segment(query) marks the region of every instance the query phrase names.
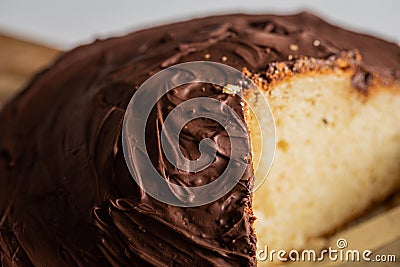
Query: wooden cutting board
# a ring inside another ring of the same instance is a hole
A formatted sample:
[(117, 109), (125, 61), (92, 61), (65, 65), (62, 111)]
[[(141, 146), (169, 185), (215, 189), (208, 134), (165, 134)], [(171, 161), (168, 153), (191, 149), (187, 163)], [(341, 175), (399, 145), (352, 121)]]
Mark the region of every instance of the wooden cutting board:
[(58, 56), (62, 53), (56, 49), (20, 40), (0, 33), (0, 105), (25, 85), (34, 74), (45, 67)]
[[(370, 211), (363, 219), (359, 219), (357, 223), (344, 229), (328, 239), (327, 244), (336, 249), (336, 241), (340, 238), (344, 238), (347, 240), (349, 249), (357, 249), (362, 250), (367, 249), (372, 250), (375, 254), (388, 255), (395, 255), (397, 263), (383, 263), (371, 262), (368, 266), (386, 267), (391, 266), (400, 266), (400, 192), (390, 202), (380, 206), (375, 209)], [(50, 47), (20, 40), (0, 33), (0, 105), (23, 87), (31, 78), (34, 74), (47, 66), (58, 56), (63, 52)], [(365, 266), (365, 263), (353, 263), (330, 262), (321, 264), (303, 263), (297, 263), (291, 265), (295, 266)]]

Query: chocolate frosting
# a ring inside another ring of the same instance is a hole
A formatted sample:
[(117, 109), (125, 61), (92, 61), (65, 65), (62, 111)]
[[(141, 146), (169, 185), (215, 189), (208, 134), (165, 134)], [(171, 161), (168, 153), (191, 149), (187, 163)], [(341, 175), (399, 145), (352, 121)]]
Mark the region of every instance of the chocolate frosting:
[[(126, 107), (138, 87), (153, 74), (176, 63), (199, 60), (208, 60), (224, 63), (240, 70), (245, 67), (253, 73), (263, 73), (271, 62), (286, 61), (301, 55), (319, 58), (326, 58), (344, 50), (358, 49), (366, 65), (398, 74), (400, 67), (400, 46), (368, 36), (357, 34), (335, 27), (308, 13), (288, 16), (256, 15), (232, 15), (211, 17), (163, 26), (101, 41), (75, 49), (63, 55), (49, 68), (36, 76), (25, 89), (5, 106), (0, 115), (0, 252), (2, 266), (255, 266), (255, 236), (251, 225), (254, 220), (251, 210), (252, 169), (250, 160), (245, 173), (233, 190), (217, 201), (200, 207), (187, 208), (166, 205), (146, 195), (132, 179), (123, 156), (121, 141), (121, 129)], [(181, 150), (190, 160), (199, 157), (198, 144), (204, 138), (211, 138), (216, 142), (217, 152), (216, 159), (210, 167), (198, 173), (179, 172), (166, 162), (159, 145), (159, 127), (172, 108), (188, 99), (201, 96), (213, 97), (230, 106), (243, 118), (243, 112), (239, 97), (221, 93), (214, 85), (196, 85), (179, 87), (164, 97), (148, 121), (148, 136), (147, 147), (156, 168), (165, 178), (178, 184), (195, 186), (209, 183), (219, 175), (226, 165), (230, 151), (230, 143), (226, 141), (226, 133), (219, 123), (204, 119), (193, 120), (181, 133)]]

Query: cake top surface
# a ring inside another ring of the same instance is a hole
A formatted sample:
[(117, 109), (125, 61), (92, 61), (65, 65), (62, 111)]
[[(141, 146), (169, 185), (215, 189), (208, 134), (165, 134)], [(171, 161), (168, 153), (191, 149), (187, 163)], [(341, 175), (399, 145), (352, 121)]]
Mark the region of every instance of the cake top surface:
[[(166, 205), (147, 196), (134, 182), (126, 166), (121, 147), (121, 129), (126, 107), (138, 87), (152, 75), (162, 69), (181, 62), (204, 60), (220, 62), (241, 70), (245, 67), (253, 73), (263, 73), (271, 62), (295, 60), (298, 55), (325, 59), (342, 51), (358, 49), (366, 66), (397, 75), (400, 69), (400, 46), (368, 36), (357, 34), (335, 27), (308, 13), (288, 16), (258, 15), (230, 15), (205, 18), (148, 29), (120, 37), (97, 41), (92, 44), (80, 47), (64, 54), (49, 68), (36, 76), (22, 92), (5, 106), (0, 115), (0, 227), (0, 252), (3, 265), (8, 266), (13, 262), (29, 265), (48, 266), (115, 266), (138, 265), (164, 266), (173, 261), (177, 267), (191, 263), (197, 266), (222, 265), (251, 266), (255, 264), (255, 249), (256, 239), (251, 226), (254, 218), (251, 212), (252, 168), (250, 161), (243, 177), (231, 192), (215, 202), (196, 208), (185, 208)], [(148, 121), (148, 134), (152, 137), (147, 146), (153, 164), (164, 177), (178, 184), (201, 185), (209, 183), (223, 171), (231, 148), (225, 139), (225, 132), (217, 123), (206, 120), (196, 120), (184, 131), (181, 150), (187, 157), (195, 159), (198, 155), (198, 144), (205, 137), (213, 138), (217, 144), (217, 157), (210, 168), (195, 174), (179, 172), (166, 163), (159, 144), (159, 127), (172, 108), (188, 99), (201, 96), (211, 97), (227, 104), (244, 118), (239, 97), (223, 94), (211, 85), (203, 85), (205, 90), (199, 90), (198, 86), (187, 86), (166, 95), (160, 102)]]

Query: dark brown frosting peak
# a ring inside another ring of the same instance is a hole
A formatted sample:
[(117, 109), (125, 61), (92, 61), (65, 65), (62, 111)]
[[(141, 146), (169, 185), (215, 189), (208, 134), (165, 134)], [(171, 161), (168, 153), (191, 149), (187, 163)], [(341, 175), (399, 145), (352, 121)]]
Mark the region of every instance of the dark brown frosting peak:
[[(286, 60), (301, 55), (311, 57), (326, 58), (343, 50), (359, 49), (366, 65), (397, 72), (400, 68), (400, 46), (368, 36), (356, 34), (330, 25), (307, 12), (294, 16), (240, 15), (218, 16), (163, 26), (101, 41), (75, 49), (63, 55), (48, 69), (37, 75), (22, 92), (5, 106), (0, 115), (0, 253), (3, 266), (225, 266), (255, 266), (255, 236), (250, 225), (254, 219), (251, 212), (252, 169), (250, 163), (241, 180), (229, 194), (210, 204), (194, 208), (185, 208), (165, 205), (148, 196), (133, 182), (124, 159), (121, 144), (121, 129), (126, 107), (138, 87), (153, 74), (162, 69), (177, 63), (200, 60), (221, 62), (241, 70), (245, 67), (254, 73), (266, 71), (269, 62)], [(146, 144), (157, 169), (177, 183), (208, 183), (222, 171), (228, 161), (225, 152), (230, 150), (229, 144), (221, 142), (214, 165), (199, 174), (177, 173), (166, 164), (158, 164), (163, 158), (159, 152), (158, 125), (168, 114), (168, 109), (190, 98), (201, 96), (213, 97), (229, 105), (243, 116), (239, 98), (221, 93), (212, 86), (205, 86), (205, 91), (194, 86), (181, 88), (161, 100), (159, 112), (150, 118), (148, 131), (153, 140)], [(182, 151), (189, 157), (198, 155), (197, 144), (205, 137), (223, 141), (224, 130), (217, 123), (207, 120), (195, 120), (183, 133)]]

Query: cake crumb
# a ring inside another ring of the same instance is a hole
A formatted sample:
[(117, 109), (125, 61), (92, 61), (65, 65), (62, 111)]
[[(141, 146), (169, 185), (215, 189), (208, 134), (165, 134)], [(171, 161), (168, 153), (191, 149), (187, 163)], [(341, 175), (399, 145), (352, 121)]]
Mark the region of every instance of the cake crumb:
[(321, 43), (320, 40), (317, 39), (313, 41), (313, 46), (317, 47), (320, 46)]
[(290, 50), (294, 51), (298, 51), (298, 47), (299, 49), (298, 45), (294, 44), (290, 44), (289, 47)]
[(225, 56), (223, 56), (222, 59), (223, 62), (225, 62), (229, 59)]
[(208, 53), (207, 52), (204, 56), (205, 59), (210, 59), (211, 55)]
[(238, 93), (239, 93), (241, 89), (240, 88), (239, 86), (228, 84), (228, 85), (223, 87), (222, 92), (222, 93), (227, 94), (234, 96)]
[(243, 158), (243, 159), (245, 163), (249, 163), (249, 160), (251, 160), (251, 154), (250, 153), (246, 153)]

